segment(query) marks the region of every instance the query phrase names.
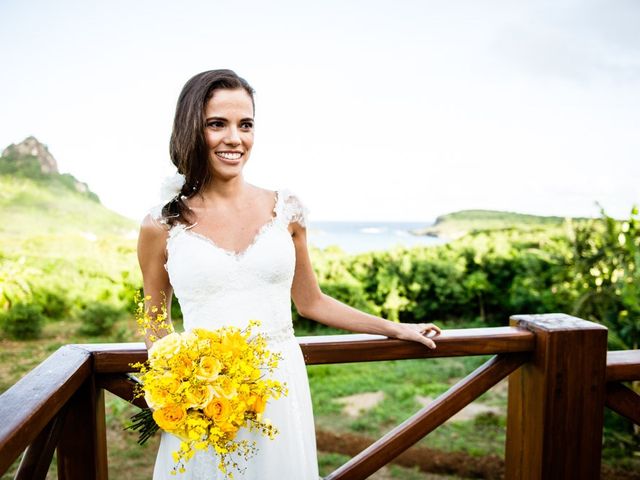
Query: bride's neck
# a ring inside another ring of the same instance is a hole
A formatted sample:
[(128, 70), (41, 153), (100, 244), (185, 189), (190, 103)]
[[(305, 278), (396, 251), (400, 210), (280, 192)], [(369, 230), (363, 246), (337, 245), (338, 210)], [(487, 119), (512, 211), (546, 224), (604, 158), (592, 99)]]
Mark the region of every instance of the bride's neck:
[(211, 182), (207, 187), (200, 192), (200, 196), (205, 203), (214, 202), (236, 202), (247, 194), (253, 187), (241, 177), (237, 177), (232, 180), (225, 182), (220, 180)]

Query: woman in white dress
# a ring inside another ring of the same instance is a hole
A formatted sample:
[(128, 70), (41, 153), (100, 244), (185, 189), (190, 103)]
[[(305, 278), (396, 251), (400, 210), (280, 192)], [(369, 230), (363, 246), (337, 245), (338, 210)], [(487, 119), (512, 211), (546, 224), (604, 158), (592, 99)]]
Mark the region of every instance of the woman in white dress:
[[(187, 82), (178, 100), (170, 146), (171, 158), (179, 173), (178, 194), (159, 211), (146, 217), (141, 226), (138, 247), (138, 256), (149, 306), (170, 302), (174, 291), (180, 303), (186, 331), (196, 327), (214, 329), (226, 325), (246, 326), (249, 319), (261, 320), (259, 330), (267, 336), (269, 350), (281, 352), (283, 358), (274, 377), (287, 383), (288, 395), (269, 402), (264, 413), (280, 431), (273, 441), (246, 431), (242, 437), (257, 441), (257, 453), (240, 465), (241, 473), (235, 472), (235, 479), (317, 480), (318, 474), (313, 416), (304, 360), (293, 333), (290, 306), (291, 298), (301, 316), (338, 328), (420, 342), (429, 348), (436, 348), (431, 336), (441, 331), (433, 324), (409, 324), (395, 323), (354, 309), (322, 293), (311, 265), (306, 242), (306, 209), (298, 197), (286, 189), (271, 191), (247, 183), (242, 171), (250, 156), (254, 139), (254, 92), (247, 82), (228, 69), (199, 73)], [(179, 449), (179, 439), (163, 432), (153, 479), (183, 479), (198, 480), (224, 478), (217, 468), (218, 459), (213, 451), (198, 452), (186, 465), (186, 472), (170, 475), (174, 464), (171, 452)], [(147, 347), (152, 345), (147, 335)], [(161, 336), (167, 332), (154, 332)]]

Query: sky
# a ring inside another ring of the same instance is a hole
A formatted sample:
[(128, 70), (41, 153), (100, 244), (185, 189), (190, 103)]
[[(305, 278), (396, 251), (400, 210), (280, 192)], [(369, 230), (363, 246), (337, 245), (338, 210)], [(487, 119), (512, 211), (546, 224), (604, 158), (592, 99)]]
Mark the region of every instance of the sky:
[(311, 212), (311, 220), (361, 220), (431, 221), (438, 215), (463, 209), (493, 209), (545, 215), (597, 216), (599, 202), (611, 216), (626, 217), (640, 198), (640, 2), (631, 0), (597, 1), (328, 0), (324, 1), (147, 1), (0, 0), (0, 149), (32, 134), (49, 147), (61, 169), (88, 183), (106, 206), (138, 221), (157, 201), (161, 180), (174, 171), (167, 151), (176, 100), (184, 83), (197, 72), (218, 68), (232, 68), (256, 89), (256, 141), (244, 174), (248, 182), (267, 188), (288, 188), (299, 195)]

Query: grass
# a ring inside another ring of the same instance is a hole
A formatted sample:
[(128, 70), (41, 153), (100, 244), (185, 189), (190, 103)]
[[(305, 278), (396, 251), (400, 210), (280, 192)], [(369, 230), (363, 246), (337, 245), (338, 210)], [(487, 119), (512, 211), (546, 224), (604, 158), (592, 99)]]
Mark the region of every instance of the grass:
[[(422, 408), (416, 397), (436, 397), (450, 388), (452, 384), (485, 361), (487, 357), (457, 358), (395, 361), (341, 365), (314, 365), (307, 368), (310, 382), (316, 423), (317, 427), (334, 431), (359, 433), (377, 439)], [(474, 420), (445, 423), (418, 444), (445, 451), (461, 451), (473, 455), (504, 454), (505, 424), (504, 417), (485, 415)], [(342, 413), (343, 405), (335, 401), (341, 397), (373, 391), (384, 391), (384, 399), (376, 406), (354, 419)], [(500, 406), (506, 412), (506, 390), (494, 388), (479, 399), (484, 403)]]
[(70, 233), (84, 232), (88, 230), (99, 237), (105, 235), (124, 235), (137, 230), (137, 223), (114, 212), (83, 194), (72, 190), (51, 179), (36, 179), (10, 175), (0, 175), (0, 232), (6, 235), (16, 235), (24, 237), (53, 234), (58, 235)]

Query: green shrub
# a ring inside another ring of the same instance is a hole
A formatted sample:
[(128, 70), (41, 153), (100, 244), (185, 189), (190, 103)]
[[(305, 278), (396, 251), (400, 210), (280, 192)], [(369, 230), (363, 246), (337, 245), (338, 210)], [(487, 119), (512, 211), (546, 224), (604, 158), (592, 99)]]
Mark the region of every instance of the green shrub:
[(40, 336), (45, 319), (45, 317), (40, 306), (36, 304), (26, 304), (20, 303), (13, 305), (8, 312), (4, 314), (1, 320), (2, 329), (7, 336), (11, 338), (20, 340), (35, 339)]
[(637, 207), (633, 207), (628, 220), (620, 221), (608, 216), (605, 212), (601, 211), (602, 218), (579, 225), (574, 229), (572, 283), (577, 295), (572, 314), (585, 319), (602, 323), (609, 328), (609, 337), (613, 342), (612, 348), (637, 349), (640, 344), (640, 213)]
[(43, 289), (41, 290), (36, 290), (33, 294), (33, 302), (38, 304), (41, 308), (44, 315), (51, 320), (60, 320), (65, 318), (70, 312), (70, 301), (67, 296), (62, 290)]
[(108, 303), (94, 303), (85, 306), (78, 315), (81, 325), (77, 332), (83, 335), (96, 336), (110, 334), (115, 324), (123, 315), (122, 310)]

